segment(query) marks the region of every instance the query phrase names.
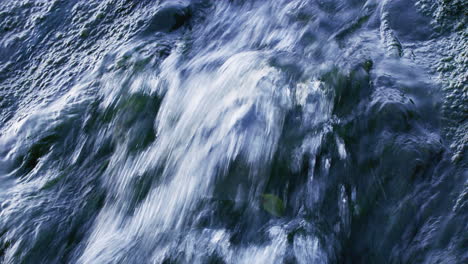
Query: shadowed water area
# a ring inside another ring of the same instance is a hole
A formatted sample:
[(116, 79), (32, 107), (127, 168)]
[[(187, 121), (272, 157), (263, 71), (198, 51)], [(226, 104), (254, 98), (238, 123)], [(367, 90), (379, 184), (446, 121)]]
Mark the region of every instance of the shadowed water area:
[(0, 0), (0, 263), (342, 263), (468, 263), (468, 174), (467, 169), (468, 117), (468, 3), (463, 0), (192, 0), (141, 1), (121, 0)]

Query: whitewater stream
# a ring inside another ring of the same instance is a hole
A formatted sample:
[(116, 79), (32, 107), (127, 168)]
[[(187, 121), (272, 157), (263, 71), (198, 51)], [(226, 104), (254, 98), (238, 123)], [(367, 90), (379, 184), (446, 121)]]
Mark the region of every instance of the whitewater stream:
[(248, 264), (381, 263), (468, 264), (468, 29), (468, 2), (463, 0), (168, 0), (0, 0), (0, 263), (98, 263), (244, 263)]

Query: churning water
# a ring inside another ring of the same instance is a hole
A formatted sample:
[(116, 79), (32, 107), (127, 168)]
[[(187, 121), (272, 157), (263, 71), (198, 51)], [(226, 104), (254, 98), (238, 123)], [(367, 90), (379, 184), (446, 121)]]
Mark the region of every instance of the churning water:
[(462, 0), (195, 0), (191, 1), (109, 0), (0, 0), (0, 262), (7, 263), (468, 263), (468, 181), (466, 152), (468, 124), (468, 58), (467, 2)]

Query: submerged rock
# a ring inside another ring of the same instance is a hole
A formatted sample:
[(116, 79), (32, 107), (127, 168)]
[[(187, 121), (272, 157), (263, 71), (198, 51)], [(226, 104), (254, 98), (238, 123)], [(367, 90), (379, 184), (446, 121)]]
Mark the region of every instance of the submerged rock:
[(154, 16), (150, 20), (148, 24), (143, 33), (145, 35), (147, 35), (156, 32), (163, 32), (167, 33), (178, 29), (188, 22), (191, 16), (191, 10), (189, 4), (185, 2), (175, 1), (177, 2), (170, 2), (160, 7)]
[(264, 210), (273, 215), (278, 217), (283, 215), (285, 210), (283, 202), (280, 198), (274, 195), (270, 194), (266, 194), (262, 195), (262, 206)]

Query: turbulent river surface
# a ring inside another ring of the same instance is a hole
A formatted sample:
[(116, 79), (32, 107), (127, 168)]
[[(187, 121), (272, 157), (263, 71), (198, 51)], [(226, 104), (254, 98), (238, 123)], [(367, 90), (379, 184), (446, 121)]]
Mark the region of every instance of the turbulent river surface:
[(435, 263), (468, 263), (468, 183), (467, 160), (468, 128), (468, 1), (461, 0), (207, 0), (179, 1), (119, 0), (0, 0), (0, 263)]

